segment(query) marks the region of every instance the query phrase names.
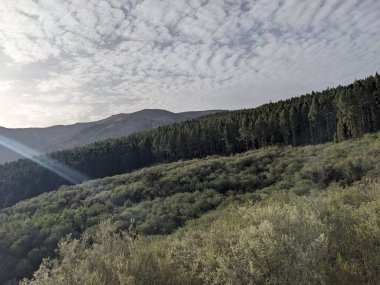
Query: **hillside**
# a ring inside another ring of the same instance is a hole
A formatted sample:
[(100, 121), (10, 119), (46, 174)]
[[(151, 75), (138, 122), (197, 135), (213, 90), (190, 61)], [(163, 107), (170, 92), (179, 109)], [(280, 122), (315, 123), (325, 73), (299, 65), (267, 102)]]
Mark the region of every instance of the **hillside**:
[[(133, 230), (141, 235), (170, 234), (189, 220), (197, 218), (214, 209), (222, 210), (232, 205), (248, 205), (247, 211), (251, 213), (254, 209), (249, 204), (261, 201), (264, 213), (250, 215), (259, 221), (271, 213), (265, 210), (266, 201), (276, 193), (287, 193), (292, 196), (279, 203), (291, 203), (294, 195), (294, 203), (301, 203), (295, 208), (300, 209), (305, 202), (314, 212), (313, 203), (314, 195), (325, 189), (336, 189), (355, 185), (361, 192), (343, 199), (333, 195), (328, 199), (358, 207), (363, 203), (369, 203), (375, 199), (371, 193), (364, 193), (367, 186), (380, 177), (380, 133), (367, 134), (360, 140), (351, 140), (339, 143), (332, 143), (300, 147), (269, 147), (228, 157), (211, 157), (159, 165), (116, 176), (91, 181), (75, 186), (64, 186), (57, 190), (19, 203), (0, 212), (0, 284), (10, 279), (28, 276), (39, 266), (42, 257), (53, 256), (59, 240), (67, 234), (71, 233), (73, 237), (79, 237), (82, 232), (94, 232), (99, 222), (111, 219), (118, 229), (128, 229), (133, 219)], [(366, 204), (367, 214), (375, 218), (376, 228), (368, 228), (369, 233), (374, 235), (372, 252), (379, 253), (379, 237), (374, 234), (380, 224), (375, 205)], [(222, 240), (233, 234), (233, 230), (220, 228), (216, 224), (204, 241), (213, 239), (212, 235), (217, 235)], [(355, 260), (355, 254), (342, 247), (331, 249), (328, 256), (335, 258), (338, 253), (349, 260)], [(179, 233), (171, 239), (175, 243), (178, 235), (184, 240), (183, 249), (188, 253), (192, 251), (189, 239)], [(244, 231), (244, 219), (238, 221), (232, 216), (228, 221), (235, 220), (237, 227)], [(310, 239), (323, 233), (323, 228), (317, 228), (305, 243), (309, 243)], [(380, 264), (374, 264), (367, 272), (379, 274)], [(157, 247), (147, 247), (152, 251), (148, 256), (156, 255), (154, 248), (164, 248), (165, 243)], [(202, 278), (213, 268), (211, 264), (206, 264), (202, 270), (206, 270)], [(190, 284), (212, 283), (213, 278), (223, 278), (210, 275), (211, 281), (194, 282)], [(336, 266), (335, 260), (327, 260), (325, 266)], [(181, 251), (181, 240), (178, 244), (168, 245)], [(321, 222), (309, 220), (311, 229)], [(231, 211), (215, 214), (224, 218)], [(181, 259), (180, 266), (193, 266)], [(190, 232), (189, 237), (201, 234), (208, 235), (204, 233)], [(277, 212), (277, 220), (284, 216), (283, 212)], [(77, 259), (85, 263), (87, 254)], [(336, 236), (337, 244), (340, 238), (345, 241), (346, 236)], [(147, 273), (140, 278), (154, 278)], [(268, 241), (276, 242), (276, 236), (272, 236)], [(191, 262), (195, 262), (195, 256), (190, 255)], [(298, 222), (294, 221), (294, 227), (299, 228)], [(278, 228), (279, 237), (284, 229)], [(331, 206), (336, 210), (337, 205), (332, 202)], [(200, 248), (205, 248), (206, 244), (199, 244)], [(294, 247), (299, 237), (295, 236)], [(178, 284), (161, 282), (156, 284)], [(147, 284), (145, 280), (137, 284)], [(373, 191), (380, 190), (376, 185)], [(177, 258), (185, 258), (186, 255), (181, 255)], [(274, 249), (278, 252), (280, 245)], [(113, 251), (108, 247), (107, 253)], [(297, 215), (304, 216), (300, 211)], [(283, 207), (278, 206), (278, 211)]]
[[(380, 75), (377, 74), (362, 80), (358, 80), (347, 86), (340, 86), (274, 103), (264, 105), (258, 108), (213, 114), (209, 116), (156, 128), (151, 130), (131, 134), (125, 137), (97, 142), (81, 147), (49, 154), (49, 158), (74, 169), (93, 179), (129, 172), (133, 170), (157, 163), (204, 157), (211, 155), (228, 155), (274, 145), (291, 145), (296, 146), (321, 143), (332, 141), (338, 142), (353, 138), (360, 138), (363, 134), (380, 130)], [(21, 200), (54, 190), (63, 185), (71, 184), (71, 182), (29, 160), (24, 159), (0, 166), (0, 208), (8, 207)], [(46, 165), (46, 161), (41, 157), (42, 162)]]
[(378, 284), (380, 273), (379, 219), (380, 213), (380, 183), (345, 187), (333, 185), (322, 191), (305, 196), (298, 196), (288, 192), (269, 194), (258, 202), (251, 201), (240, 206), (233, 205), (221, 208), (189, 223), (182, 229), (169, 236), (149, 237), (136, 236), (133, 229), (120, 234), (116, 225), (109, 221), (102, 222), (94, 232), (85, 234), (79, 240), (68, 237), (60, 241), (57, 259), (44, 261), (32, 280), (24, 280), (21, 285), (59, 285), (70, 284), (115, 285), (123, 284), (134, 285), (156, 284), (161, 285), (242, 284), (258, 284), (301, 285), (316, 284), (337, 285)]
[[(151, 129), (160, 126), (192, 119), (217, 112), (216, 110), (208, 111), (200, 111), (177, 113), (173, 113), (165, 110), (155, 109), (147, 109), (128, 114), (124, 113), (115, 115), (105, 119), (93, 122), (83, 123), (79, 123), (72, 125), (61, 125), (44, 128), (22, 128), (16, 129), (0, 128), (0, 135), (21, 143), (40, 153), (45, 153), (85, 145), (97, 141), (117, 137), (124, 136), (134, 132)], [(23, 157), (22, 156), (0, 145), (0, 164), (16, 160)]]

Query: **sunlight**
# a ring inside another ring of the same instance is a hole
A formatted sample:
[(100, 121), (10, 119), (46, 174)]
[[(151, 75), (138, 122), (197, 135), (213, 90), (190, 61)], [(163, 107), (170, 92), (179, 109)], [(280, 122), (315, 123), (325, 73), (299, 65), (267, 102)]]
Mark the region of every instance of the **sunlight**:
[(18, 142), (4, 136), (0, 134), (0, 145), (15, 152), (49, 170), (63, 178), (74, 184), (80, 183), (89, 179), (87, 176), (69, 167), (58, 161), (42, 155), (42, 154)]

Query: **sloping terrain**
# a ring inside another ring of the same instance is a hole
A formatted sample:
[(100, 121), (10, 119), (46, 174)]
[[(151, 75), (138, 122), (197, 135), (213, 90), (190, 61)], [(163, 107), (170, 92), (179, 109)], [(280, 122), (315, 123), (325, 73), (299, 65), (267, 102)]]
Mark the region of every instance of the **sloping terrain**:
[(272, 147), (244, 153), (229, 157), (211, 157), (154, 166), (126, 174), (91, 181), (75, 186), (64, 186), (57, 190), (19, 203), (10, 208), (2, 210), (0, 217), (0, 283), (13, 278), (20, 278), (31, 275), (41, 262), (42, 257), (53, 256), (59, 240), (70, 232), (74, 237), (79, 237), (81, 233), (94, 230), (99, 222), (111, 219), (119, 229), (128, 229), (132, 219), (135, 231), (141, 235), (168, 234), (185, 224), (188, 220), (201, 217), (205, 212), (235, 204), (244, 204), (248, 201), (260, 201), (277, 192), (288, 192), (298, 196), (310, 195), (315, 191), (320, 191), (332, 185), (348, 186), (354, 184), (367, 184), (380, 177), (380, 133), (367, 134), (360, 140), (350, 140), (338, 144), (332, 143), (301, 147)]
[(117, 231), (117, 226), (109, 220), (101, 223), (94, 232), (83, 234), (79, 240), (68, 237), (60, 241), (58, 252), (59, 258), (52, 261), (44, 261), (32, 280), (22, 282), (23, 285), (63, 285), (70, 284), (115, 285), (123, 284), (132, 285), (155, 284), (159, 285), (242, 284), (254, 284), (302, 285), (315, 284), (338, 285), (378, 284), (380, 274), (380, 182), (344, 187), (332, 184), (323, 191), (313, 191), (306, 195), (298, 195), (286, 190), (263, 195), (261, 201), (249, 201), (241, 205), (231, 204), (206, 214), (199, 219), (190, 222), (183, 228), (168, 236), (136, 236), (133, 227), (121, 234)]
[[(160, 126), (168, 124), (187, 120), (214, 113), (219, 111), (200, 111), (177, 113), (173, 113), (165, 110), (155, 109), (146, 109), (134, 113), (124, 114), (118, 114), (105, 119), (93, 122), (83, 123), (79, 123), (72, 125), (61, 125), (44, 128), (32, 128), (16, 129), (0, 128), (0, 135), (21, 143), (41, 153), (45, 153), (85, 145), (100, 140), (117, 137), (124, 136), (134, 132), (151, 129)], [(22, 156), (0, 145), (0, 164), (16, 160), (23, 157)]]
[[(228, 155), (274, 145), (290, 145), (297, 146), (334, 141), (338, 142), (353, 138), (361, 138), (363, 134), (380, 131), (380, 74), (359, 80), (349, 85), (332, 88), (323, 91), (268, 104), (252, 109), (223, 112), (183, 122), (162, 126), (154, 129), (131, 134), (127, 136), (100, 141), (81, 147), (50, 153), (48, 158), (70, 167), (92, 179), (120, 174), (158, 163), (205, 157), (209, 155)], [(9, 164), (0, 165), (0, 208), (8, 207), (21, 200), (54, 190), (63, 185), (73, 184), (72, 180), (58, 175), (30, 160), (23, 159)], [(86, 178), (74, 181), (90, 180)]]

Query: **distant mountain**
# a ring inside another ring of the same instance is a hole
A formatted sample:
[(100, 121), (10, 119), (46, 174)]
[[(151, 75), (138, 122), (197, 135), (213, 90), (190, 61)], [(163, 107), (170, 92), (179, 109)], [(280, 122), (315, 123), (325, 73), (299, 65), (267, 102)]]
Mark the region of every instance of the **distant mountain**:
[[(100, 140), (127, 135), (134, 132), (151, 129), (160, 126), (172, 123), (183, 121), (218, 112), (220, 112), (216, 110), (187, 112), (179, 113), (173, 113), (165, 110), (157, 109), (146, 109), (132, 113), (121, 113), (99, 121), (84, 123), (78, 123), (71, 125), (60, 125), (44, 128), (26, 128), (12, 129), (0, 127), (0, 135), (16, 141), (25, 145), (36, 151), (43, 153), (85, 145)], [(16, 160), (22, 157), (22, 156), (0, 145), (0, 164)]]

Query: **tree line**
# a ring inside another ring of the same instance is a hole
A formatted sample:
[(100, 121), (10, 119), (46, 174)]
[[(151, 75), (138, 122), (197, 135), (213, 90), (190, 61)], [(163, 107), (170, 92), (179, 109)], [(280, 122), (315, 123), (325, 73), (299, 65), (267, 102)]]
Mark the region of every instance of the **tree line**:
[[(210, 155), (227, 155), (273, 145), (291, 145), (295, 146), (333, 141), (338, 142), (353, 138), (359, 138), (365, 133), (380, 130), (380, 75), (376, 74), (362, 80), (357, 80), (348, 86), (340, 86), (261, 106), (257, 108), (219, 113), (196, 119), (160, 127), (152, 130), (135, 133), (125, 137), (107, 140), (68, 150), (51, 153), (47, 155), (83, 173), (93, 179), (128, 172), (151, 164), (203, 157)], [(0, 166), (0, 208), (8, 207), (21, 200), (51, 191), (69, 182), (29, 160), (23, 159), (16, 162), (9, 163)]]

